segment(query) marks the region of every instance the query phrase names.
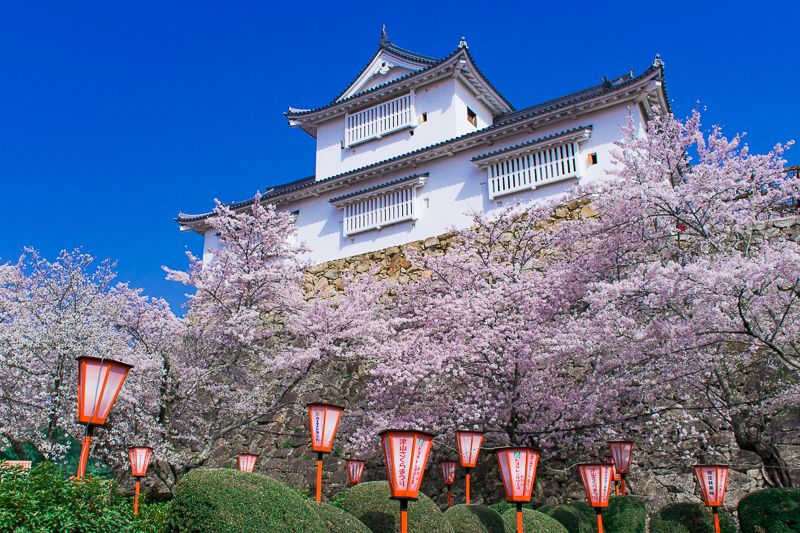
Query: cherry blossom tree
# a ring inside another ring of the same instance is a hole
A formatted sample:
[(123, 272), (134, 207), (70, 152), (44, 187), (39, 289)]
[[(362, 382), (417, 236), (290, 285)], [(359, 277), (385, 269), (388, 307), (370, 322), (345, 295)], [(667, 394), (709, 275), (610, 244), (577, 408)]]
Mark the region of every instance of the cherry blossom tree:
[(683, 121), (659, 115), (642, 132), (631, 120), (616, 151), (616, 170), (607, 180), (573, 189), (557, 201), (513, 207), (492, 218), (477, 217), (472, 228), (459, 232), (461, 243), (443, 255), (414, 258), (434, 273), (431, 278), (401, 292), (392, 322), (397, 335), (376, 355), (371, 413), (357, 443), (367, 447), (369, 435), (388, 419), (415, 423), (440, 433), (471, 426), (490, 431), (491, 441), (538, 445), (554, 453), (564, 449), (594, 447), (598, 432), (640, 435), (648, 444), (691, 441), (700, 454), (719, 453), (716, 433), (731, 431), (739, 448), (756, 453), (763, 463), (768, 483), (787, 486), (793, 482), (779, 451), (776, 420), (797, 404), (798, 360), (796, 341), (800, 319), (797, 305), (800, 253), (797, 242), (762, 230), (770, 219), (783, 216), (798, 196), (798, 180), (783, 172), (783, 145), (764, 155), (751, 154), (739, 136), (727, 140), (717, 127), (704, 134), (698, 112)]

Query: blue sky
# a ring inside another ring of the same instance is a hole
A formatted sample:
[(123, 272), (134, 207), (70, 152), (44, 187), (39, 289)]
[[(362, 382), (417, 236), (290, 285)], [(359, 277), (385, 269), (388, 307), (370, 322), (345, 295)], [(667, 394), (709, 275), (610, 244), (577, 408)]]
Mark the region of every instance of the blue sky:
[[(596, 2), (462, 2), (269, 3), (265, 2), (2, 2), (0, 15), (0, 261), (14, 260), (27, 244), (52, 257), (61, 249), (80, 246), (98, 257), (117, 259), (120, 278), (170, 301), (177, 308), (183, 301), (183, 288), (165, 280), (159, 266), (183, 267), (186, 248), (199, 253), (203, 243), (198, 235), (179, 233), (173, 219), (179, 209), (190, 213), (210, 210), (214, 197), (226, 201), (247, 198), (260, 188), (314, 174), (313, 138), (287, 126), (282, 113), (288, 106), (313, 107), (329, 102), (352, 80), (375, 51), (381, 25), (386, 24), (393, 42), (424, 54), (442, 57), (454, 49), (464, 34), (481, 69), (518, 109), (585, 87), (633, 68), (640, 73), (659, 51), (666, 63), (667, 86), (675, 113), (685, 117), (699, 100), (706, 107), (705, 124), (720, 123), (728, 133), (747, 131), (749, 144), (756, 151), (768, 150), (774, 143), (800, 137), (800, 106), (795, 105), (800, 78), (797, 12), (787, 3), (759, 2), (757, 8), (742, 10), (731, 4), (709, 5), (705, 2), (620, 3)], [(800, 148), (788, 153), (791, 163), (800, 164)]]

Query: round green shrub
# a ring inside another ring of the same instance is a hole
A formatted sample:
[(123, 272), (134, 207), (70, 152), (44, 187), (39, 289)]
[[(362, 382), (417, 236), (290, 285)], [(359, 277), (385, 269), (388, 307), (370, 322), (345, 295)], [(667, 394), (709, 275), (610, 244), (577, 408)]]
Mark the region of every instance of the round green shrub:
[[(500, 501), (502, 502), (497, 502), (488, 506), (488, 507), (502, 515), (506, 511), (509, 509), (516, 509), (516, 504), (505, 501)], [(523, 508), (533, 509), (533, 506), (529, 503), (525, 503), (527, 504), (523, 504)]]
[(742, 533), (787, 533), (800, 531), (800, 489), (791, 489), (773, 488), (751, 493), (740, 501), (738, 507), (738, 517)]
[(618, 497), (611, 497), (608, 508), (603, 510), (603, 522), (609, 531), (616, 533), (645, 533), (646, 529), (647, 515), (645, 502), (640, 498), (632, 496), (622, 496)]
[(539, 511), (561, 523), (569, 533), (592, 533), (596, 531), (596, 519), (593, 512), (592, 517), (589, 517), (574, 505), (566, 504), (541, 507)]
[[(714, 533), (713, 516), (709, 509), (701, 503), (685, 502), (667, 505), (652, 516), (650, 522), (650, 533)], [(722, 533), (733, 533), (737, 531), (733, 519), (729, 513), (721, 509), (719, 514)]]
[(259, 474), (249, 474), (230, 469), (198, 469), (190, 472), (178, 483), (170, 508), (166, 531), (177, 532), (204, 532), (209, 531), (239, 533), (253, 532), (312, 533), (327, 533), (325, 522), (315, 508), (315, 502), (304, 497), (293, 487)]
[(53, 465), (45, 462), (37, 465), (30, 470), (7, 468), (0, 470), (0, 531), (26, 532), (31, 531), (66, 531), (77, 533), (90, 532), (126, 533), (135, 531), (131, 500), (117, 493), (113, 482), (89, 475), (80, 480), (70, 480), (65, 472)]
[[(346, 490), (341, 498), (337, 497), (337, 502), (343, 510), (349, 513), (366, 525), (374, 533), (394, 533), (400, 531), (400, 510), (398, 501), (390, 499), (389, 484), (385, 481), (374, 481), (361, 483)], [(452, 528), (437, 505), (428, 497), (421, 493), (417, 502), (410, 502), (408, 516), (410, 533), (454, 533)]]
[[(523, 508), (523, 527), (526, 532), (547, 533), (568, 533), (567, 529), (557, 521), (543, 513), (533, 510)], [(506, 531), (516, 533), (516, 508), (509, 509), (502, 514), (502, 518), (506, 524)]]
[(480, 505), (473, 505), (459, 504), (450, 508), (445, 511), (444, 515), (454, 530), (459, 533), (505, 533), (506, 528), (505, 523), (500, 513), (488, 507)]
[(326, 503), (315, 503), (316, 510), (325, 523), (328, 533), (370, 533), (370, 529), (351, 514), (333, 505)]

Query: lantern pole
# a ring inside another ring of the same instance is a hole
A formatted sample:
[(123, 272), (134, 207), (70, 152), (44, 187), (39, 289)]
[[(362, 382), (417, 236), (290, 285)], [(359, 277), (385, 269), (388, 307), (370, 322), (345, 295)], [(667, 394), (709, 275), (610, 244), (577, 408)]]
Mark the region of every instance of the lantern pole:
[(134, 516), (138, 516), (139, 506), (140, 484), (141, 478), (137, 476), (135, 479), (135, 488), (133, 508), (133, 512)]
[(317, 464), (316, 479), (316, 501), (321, 502), (322, 479), (323, 463), (323, 452), (318, 452)]
[(714, 521), (715, 529), (716, 533), (721, 533), (720, 527), (719, 514), (718, 515), (719, 508), (715, 506), (711, 508), (714, 519)]
[(517, 501), (516, 506), (517, 533), (524, 533), (523, 518), (523, 503)]
[(85, 474), (91, 445), (91, 441), (94, 431), (95, 426), (91, 424), (86, 424), (84, 438), (83, 436), (81, 450), (76, 478), (81, 479)]
[(402, 499), (400, 502), (400, 507), (401, 529), (401, 533), (408, 533), (408, 516), (407, 512), (408, 506), (408, 500)]
[(447, 504), (448, 508), (452, 507), (452, 495), (451, 488), (448, 484), (447, 489)]
[(465, 501), (466, 505), (470, 505), (470, 476), (471, 468), (465, 468), (466, 473), (465, 478)]

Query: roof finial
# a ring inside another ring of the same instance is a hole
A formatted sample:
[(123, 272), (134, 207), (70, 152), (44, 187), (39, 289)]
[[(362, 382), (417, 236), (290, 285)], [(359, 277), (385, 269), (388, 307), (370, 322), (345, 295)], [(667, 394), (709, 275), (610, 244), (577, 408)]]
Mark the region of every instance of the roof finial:
[(381, 36), (379, 42), (380, 45), (384, 45), (388, 43), (389, 42), (388, 33), (385, 23), (384, 25), (383, 23), (381, 31)]
[(663, 60), (661, 58), (659, 53), (657, 53), (653, 62), (653, 67), (654, 67), (658, 68), (663, 66), (664, 64)]
[(468, 48), (468, 45), (465, 36), (461, 36), (461, 39), (458, 46), (459, 49), (464, 48)]

